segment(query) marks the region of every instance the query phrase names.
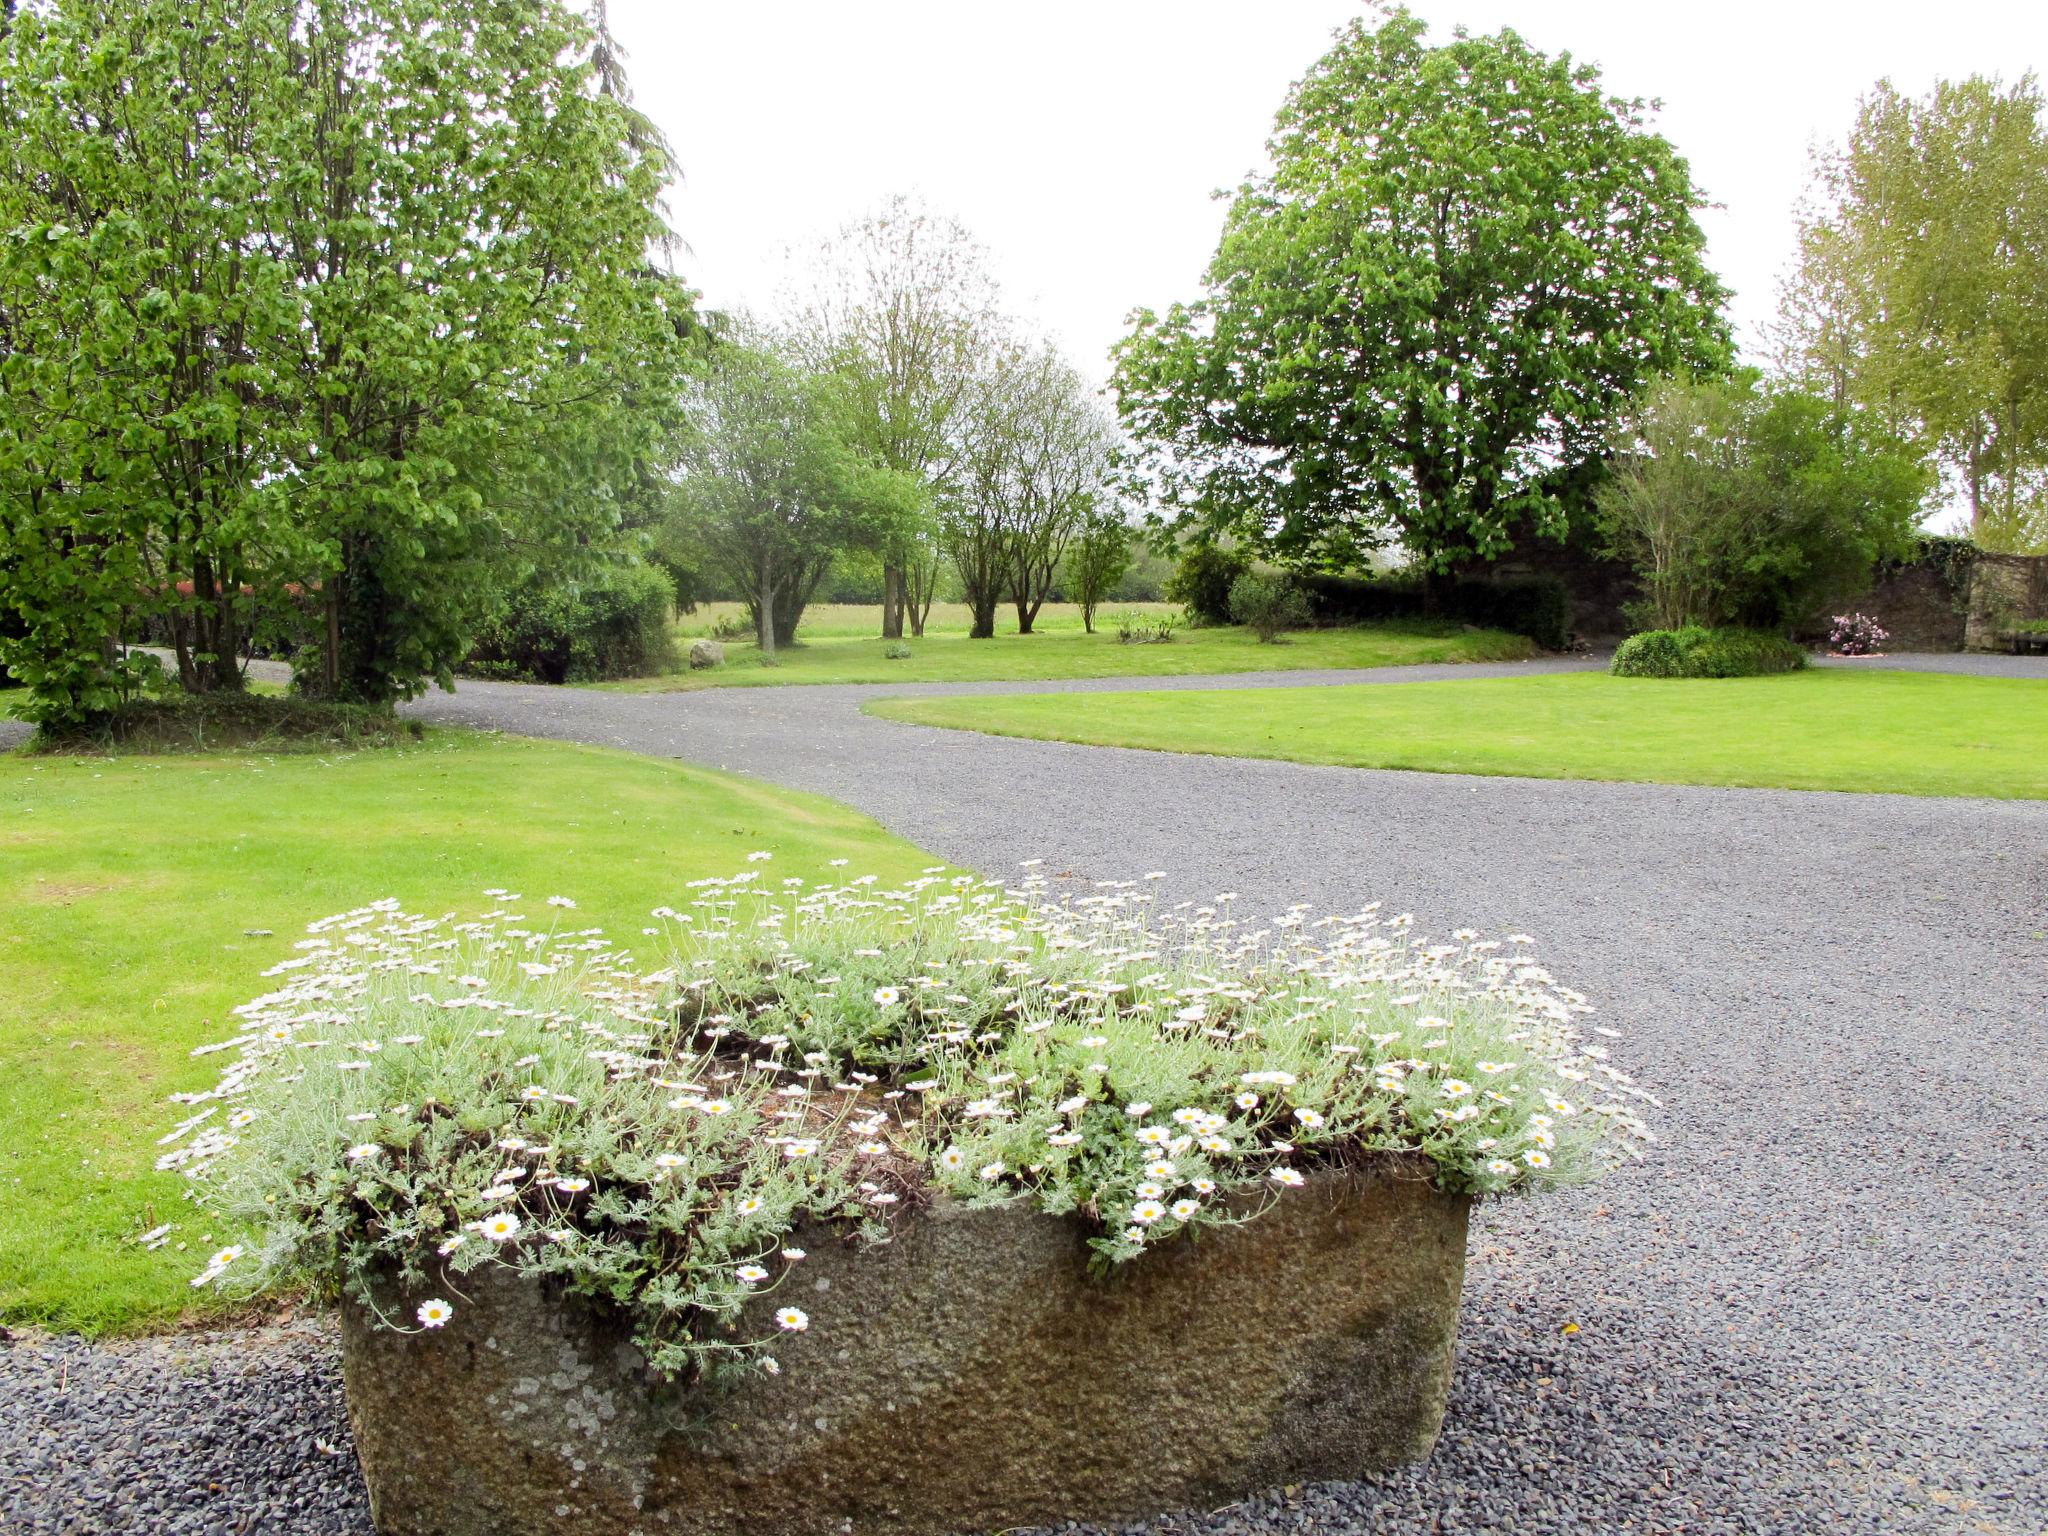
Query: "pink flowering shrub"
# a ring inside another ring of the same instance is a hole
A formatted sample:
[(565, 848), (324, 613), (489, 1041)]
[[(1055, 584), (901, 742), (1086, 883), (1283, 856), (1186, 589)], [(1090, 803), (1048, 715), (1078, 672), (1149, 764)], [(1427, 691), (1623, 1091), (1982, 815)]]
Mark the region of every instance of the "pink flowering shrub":
[(1852, 656), (1873, 654), (1890, 638), (1889, 632), (1883, 629), (1873, 617), (1860, 613), (1834, 616), (1830, 639), (1830, 649), (1839, 654)]

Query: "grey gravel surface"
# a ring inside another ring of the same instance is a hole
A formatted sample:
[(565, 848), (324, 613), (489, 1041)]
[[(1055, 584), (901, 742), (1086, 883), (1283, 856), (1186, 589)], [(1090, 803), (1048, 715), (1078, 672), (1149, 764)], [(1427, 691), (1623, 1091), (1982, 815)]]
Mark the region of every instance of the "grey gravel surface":
[(70, 1536), (128, 1533), (369, 1533), (368, 1504), (350, 1445), (330, 1327), (306, 1322), (221, 1333), (177, 1335), (94, 1348), (73, 1339), (17, 1335), (0, 1353), (0, 1531), (60, 1532)]
[[(1251, 910), (1376, 900), (1412, 910), (1432, 932), (1464, 925), (1537, 937), (1553, 972), (1594, 996), (1622, 1059), (1664, 1098), (1662, 1140), (1640, 1166), (1563, 1197), (1488, 1207), (1475, 1220), (1459, 1366), (1444, 1438), (1428, 1466), (1359, 1483), (1290, 1490), (1229, 1510), (1161, 1519), (1147, 1533), (2048, 1532), (2048, 804), (1416, 775), (1113, 750), (922, 729), (858, 713), (866, 697), (989, 686), (716, 690), (663, 696), (467, 685), (416, 707), (431, 719), (523, 731), (718, 764), (849, 801), (935, 853), (995, 873), (1037, 856), (1086, 880), (1170, 870), (1177, 895), (1237, 890)], [(298, 1373), (217, 1374), (211, 1391), (157, 1395), (157, 1345), (0, 1353), (0, 1461), (13, 1443), (44, 1446), (26, 1529), (124, 1529), (68, 1524), (73, 1488), (116, 1477), (136, 1497), (169, 1498), (204, 1465), (223, 1487), (157, 1529), (363, 1532), (346, 1461), (286, 1451), (261, 1426), (337, 1417), (331, 1373), (318, 1351), (293, 1346)], [(72, 1408), (52, 1429), (48, 1354), (66, 1350), (104, 1409)], [(159, 1426), (123, 1450), (127, 1413), (148, 1403)]]

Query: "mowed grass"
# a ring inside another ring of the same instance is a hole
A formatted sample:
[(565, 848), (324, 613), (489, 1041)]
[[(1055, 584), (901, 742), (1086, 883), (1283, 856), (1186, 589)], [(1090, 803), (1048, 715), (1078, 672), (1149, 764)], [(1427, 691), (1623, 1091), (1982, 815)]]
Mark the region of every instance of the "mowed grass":
[(1752, 679), (1648, 680), (1579, 673), (1444, 682), (1293, 689), (946, 697), (880, 701), (869, 712), (923, 724), (1105, 745), (1351, 766), (1476, 774), (2000, 798), (2048, 798), (2048, 681), (1819, 669)]
[[(1178, 628), (1166, 643), (1128, 644), (1118, 641), (1114, 607), (1097, 610), (1097, 632), (1089, 635), (1072, 605), (1047, 605), (1029, 636), (1018, 634), (1014, 609), (1000, 610), (996, 636), (970, 641), (966, 609), (956, 604), (935, 607), (924, 637), (904, 639), (912, 655), (894, 660), (885, 654), (893, 643), (878, 638), (880, 608), (817, 604), (807, 611), (794, 646), (781, 650), (771, 666), (750, 640), (725, 640), (726, 664), (714, 669), (596, 685), (622, 691), (663, 691), (698, 687), (954, 681), (1044, 681), (1117, 676), (1161, 676), (1526, 659), (1534, 649), (1524, 637), (1430, 620), (1303, 631), (1266, 644), (1241, 627)], [(725, 611), (744, 616), (736, 603), (705, 605), (682, 626), (679, 650), (686, 656), (690, 637), (708, 633)], [(1151, 616), (1179, 612), (1172, 604), (1131, 605)]]
[[(181, 1114), (164, 1096), (212, 1084), (223, 1058), (190, 1059), (191, 1048), (232, 1035), (231, 1008), (273, 986), (258, 973), (288, 955), (307, 921), (389, 896), (425, 913), (486, 909), (485, 887), (518, 890), (537, 925), (553, 919), (637, 938), (652, 906), (687, 899), (686, 881), (754, 867), (776, 877), (825, 875), (831, 857), (892, 880), (933, 862), (866, 819), (830, 802), (624, 753), (448, 732), (430, 734), (424, 746), (336, 756), (0, 757), (0, 1320), (95, 1332), (161, 1325), (199, 1304), (189, 1285), (214, 1228), (192, 1220), (179, 1177), (154, 1172), (155, 1141)], [(149, 1254), (131, 1239), (164, 1221), (177, 1222), (176, 1246)], [(576, 898), (578, 911), (557, 914), (543, 904), (552, 893)], [(769, 850), (774, 861), (748, 866), (747, 852)]]
[[(806, 608), (799, 632), (799, 639), (870, 638), (880, 633), (881, 604), (812, 603)], [(676, 633), (685, 640), (711, 634), (721, 626), (744, 625), (748, 622), (745, 604), (734, 601), (705, 602), (679, 621)], [(1034, 632), (1080, 631), (1085, 627), (1080, 607), (1075, 603), (1044, 603), (1034, 625)], [(957, 633), (963, 637), (971, 622), (971, 612), (964, 602), (933, 603), (927, 619), (928, 633)], [(1181, 615), (1180, 604), (1157, 602), (1105, 603), (1097, 608), (1098, 627), (1113, 628), (1114, 615), (1130, 611), (1150, 616)], [(1006, 604), (997, 609), (998, 632), (1015, 635), (1017, 624), (1014, 608)]]

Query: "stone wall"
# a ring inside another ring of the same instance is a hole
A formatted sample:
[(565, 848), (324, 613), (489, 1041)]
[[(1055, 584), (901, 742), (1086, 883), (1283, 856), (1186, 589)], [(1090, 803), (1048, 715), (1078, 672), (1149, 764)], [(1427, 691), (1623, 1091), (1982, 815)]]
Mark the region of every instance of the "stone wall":
[(1972, 567), (1964, 648), (1980, 651), (2007, 649), (1998, 634), (2019, 622), (2048, 618), (2048, 557), (1979, 553)]
[(1633, 627), (1625, 619), (1625, 607), (1640, 597), (1640, 586), (1629, 564), (1601, 556), (1588, 520), (1583, 514), (1574, 517), (1563, 539), (1541, 535), (1526, 521), (1515, 528), (1512, 549), (1494, 562), (1473, 561), (1463, 573), (1479, 579), (1508, 580), (1527, 577), (1552, 578), (1562, 583), (1571, 599), (1573, 636), (1582, 644), (1609, 645), (1630, 633)]
[[(1921, 562), (1879, 568), (1870, 592), (1847, 607), (1873, 616), (1891, 635), (1886, 647), (1895, 651), (1952, 652), (1965, 648), (1965, 598), (1940, 565)], [(1830, 626), (1823, 617), (1813, 638), (1824, 643)]]

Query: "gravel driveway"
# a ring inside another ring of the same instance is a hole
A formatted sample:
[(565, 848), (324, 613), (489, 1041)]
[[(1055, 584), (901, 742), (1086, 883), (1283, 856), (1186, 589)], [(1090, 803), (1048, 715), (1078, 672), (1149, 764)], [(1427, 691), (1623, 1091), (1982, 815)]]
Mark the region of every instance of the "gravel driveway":
[[(994, 685), (762, 688), (651, 696), (471, 684), (414, 706), (426, 718), (628, 748), (750, 772), (852, 803), (940, 856), (997, 873), (1033, 856), (1080, 879), (1167, 870), (1181, 896), (1238, 890), (1251, 910), (1387, 899), (1439, 934), (1460, 925), (1536, 936), (1554, 973), (1590, 994), (1625, 1037), (1619, 1056), (1663, 1097), (1662, 1142), (1641, 1165), (1576, 1194), (1483, 1209), (1475, 1223), (1456, 1388), (1439, 1448), (1428, 1466), (1355, 1484), (1312, 1486), (1146, 1528), (1161, 1533), (1963, 1532), (2039, 1536), (2048, 1519), (2048, 804), (1417, 775), (1171, 755), (966, 735), (862, 717), (860, 702), (890, 693), (999, 691)], [(241, 1375), (207, 1354), (196, 1389), (156, 1397), (151, 1428), (135, 1429), (136, 1383), (164, 1370), (163, 1345), (18, 1344), (0, 1359), (0, 1419), (36, 1457), (0, 1482), (0, 1515), (48, 1530), (366, 1532), (350, 1463), (301, 1442), (339, 1432), (332, 1365), (298, 1340), (269, 1366)], [(1527, 669), (1390, 669), (1361, 682)], [(1159, 686), (1212, 687), (1243, 680), (1179, 679)]]

